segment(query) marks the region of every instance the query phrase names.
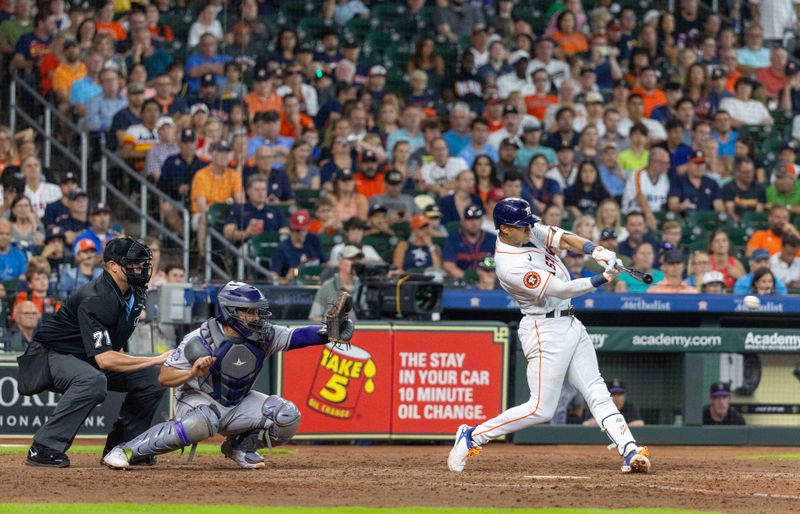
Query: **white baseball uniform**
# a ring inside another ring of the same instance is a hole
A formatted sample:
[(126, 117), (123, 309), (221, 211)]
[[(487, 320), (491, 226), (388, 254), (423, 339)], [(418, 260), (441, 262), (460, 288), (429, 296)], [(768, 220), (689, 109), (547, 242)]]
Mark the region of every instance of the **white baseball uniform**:
[[(585, 278), (570, 281), (570, 275), (558, 255), (563, 229), (537, 224), (532, 227), (531, 246), (517, 247), (506, 244), (498, 240), (495, 253), (496, 271), (500, 284), (518, 303), (524, 316), (520, 323), (519, 338), (528, 363), (527, 376), (531, 397), (527, 402), (509, 409), (498, 416), (477, 426), (472, 433), (472, 442), (481, 445), (506, 434), (534, 425), (548, 422), (554, 414), (565, 378), (582, 394), (599, 426), (606, 432), (623, 456), (637, 447), (624, 418), (615, 406), (600, 373), (594, 347), (583, 324), (575, 317), (568, 313), (571, 306), (570, 299), (593, 290), (591, 279)], [(554, 313), (556, 317), (545, 317), (549, 313)]]

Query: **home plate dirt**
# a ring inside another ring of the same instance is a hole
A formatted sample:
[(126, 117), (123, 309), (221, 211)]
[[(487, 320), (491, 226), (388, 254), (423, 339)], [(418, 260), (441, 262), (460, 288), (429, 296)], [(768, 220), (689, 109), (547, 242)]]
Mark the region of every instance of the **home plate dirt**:
[(480, 455), (470, 459), (464, 473), (450, 473), (445, 464), (450, 445), (405, 446), (289, 445), (293, 453), (268, 456), (266, 470), (248, 471), (238, 469), (231, 461), (215, 455), (199, 455), (191, 465), (177, 453), (161, 457), (154, 468), (136, 468), (123, 472), (109, 470), (99, 465), (99, 455), (72, 455), (72, 468), (52, 469), (23, 466), (23, 455), (0, 455), (0, 502), (101, 502), (225, 504), (246, 504), (262, 506), (360, 506), (386, 507), (409, 506), (488, 507), (666, 507), (729, 512), (800, 512), (800, 460), (746, 459), (747, 455), (788, 453), (794, 449), (757, 447), (651, 447), (653, 467), (649, 475), (620, 475), (620, 460), (615, 453), (598, 446), (522, 446), (494, 444), (486, 446)]

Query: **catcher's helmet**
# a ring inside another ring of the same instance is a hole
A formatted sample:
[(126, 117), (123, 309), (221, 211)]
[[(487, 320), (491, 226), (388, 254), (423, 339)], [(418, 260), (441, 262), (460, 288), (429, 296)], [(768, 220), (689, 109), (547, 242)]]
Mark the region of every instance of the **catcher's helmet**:
[(511, 197), (503, 199), (494, 206), (493, 213), (495, 226), (498, 230), (501, 225), (508, 225), (520, 227), (531, 226), (540, 221), (538, 217), (532, 214), (530, 204), (524, 199)]
[[(217, 321), (232, 328), (244, 338), (254, 342), (265, 342), (270, 338), (272, 330), (270, 322), (271, 314), (268, 301), (259, 289), (247, 283), (231, 281), (220, 289), (217, 296)], [(249, 310), (254, 309), (258, 311), (258, 318), (253, 321), (246, 321), (240, 316), (239, 309)]]

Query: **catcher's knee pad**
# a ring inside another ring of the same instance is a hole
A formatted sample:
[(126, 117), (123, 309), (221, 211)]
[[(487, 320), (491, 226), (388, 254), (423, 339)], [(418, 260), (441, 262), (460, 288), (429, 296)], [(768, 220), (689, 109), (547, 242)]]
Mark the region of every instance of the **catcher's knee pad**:
[(179, 420), (172, 420), (154, 426), (123, 445), (131, 450), (134, 456), (146, 456), (170, 452), (203, 440), (213, 435), (218, 431), (219, 415), (214, 406), (202, 405), (192, 410)]
[(301, 414), (293, 402), (284, 399), (275, 395), (271, 395), (262, 405), (262, 413), (268, 423), (264, 426), (267, 428), (272, 446), (282, 445), (291, 440), (298, 430), (301, 419)]

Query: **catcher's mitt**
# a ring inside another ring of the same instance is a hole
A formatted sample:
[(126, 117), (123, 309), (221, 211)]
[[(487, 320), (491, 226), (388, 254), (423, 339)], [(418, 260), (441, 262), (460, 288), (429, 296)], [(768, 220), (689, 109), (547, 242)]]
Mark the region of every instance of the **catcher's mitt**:
[(353, 306), (352, 297), (346, 292), (342, 291), (324, 316), (324, 320), (328, 341), (337, 345), (344, 344), (349, 348), (351, 339), (354, 331), (354, 325), (348, 316)]

